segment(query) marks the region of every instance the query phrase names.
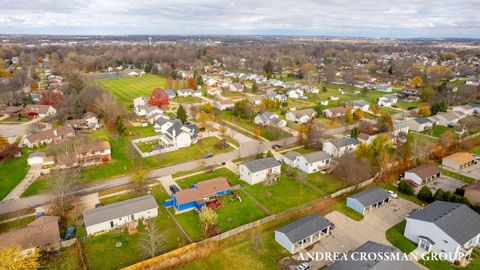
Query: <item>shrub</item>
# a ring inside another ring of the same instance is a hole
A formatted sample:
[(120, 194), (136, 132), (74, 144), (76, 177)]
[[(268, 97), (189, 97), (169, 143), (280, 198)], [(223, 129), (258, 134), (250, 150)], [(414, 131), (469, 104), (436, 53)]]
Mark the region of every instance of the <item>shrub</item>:
[(426, 186), (423, 186), (417, 195), (417, 198), (421, 200), (430, 203), (428, 202), (432, 202), (433, 198), (433, 195), (430, 189)]
[(440, 188), (440, 189), (437, 190), (434, 195), (433, 198), (434, 201), (439, 200), (444, 200), (444, 190)]
[(415, 193), (415, 189), (409, 184), (404, 180), (403, 180), (401, 181), (400, 182), (398, 188), (400, 192), (401, 192), (408, 195), (414, 195)]

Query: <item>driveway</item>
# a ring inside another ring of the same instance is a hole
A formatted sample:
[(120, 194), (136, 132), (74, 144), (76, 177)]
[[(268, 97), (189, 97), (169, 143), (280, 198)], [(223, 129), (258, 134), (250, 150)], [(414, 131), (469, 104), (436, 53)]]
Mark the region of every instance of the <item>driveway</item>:
[[(466, 183), (462, 181), (446, 176), (442, 175), (442, 176), (438, 178), (433, 181), (426, 184), (431, 190), (433, 194), (434, 193), (440, 188), (446, 191), (456, 192), (454, 191), (458, 188), (460, 188), (466, 185)], [(423, 187), (421, 186), (420, 186), (416, 188), (416, 192), (417, 192)]]
[(41, 167), (38, 165), (34, 165), (29, 168), (29, 170), (24, 178), (3, 200), (3, 201), (14, 200), (19, 199), (22, 193), (41, 175)]
[(475, 179), (480, 180), (480, 162), (477, 161), (477, 164), (467, 167), (458, 171), (459, 173), (469, 177), (471, 177)]
[[(339, 212), (335, 211), (328, 214), (324, 217), (335, 224), (335, 228), (330, 236), (326, 237), (305, 251), (310, 252), (337, 252), (341, 253), (349, 251), (358, 247), (369, 240), (385, 244), (391, 245), (385, 237), (386, 230), (399, 223), (403, 220), (407, 214), (415, 209), (419, 208), (419, 206), (409, 201), (399, 198), (394, 200), (386, 206), (378, 208), (369, 213), (360, 221), (356, 221)], [(309, 262), (312, 269), (318, 269), (330, 263), (330, 261), (313, 261)], [(293, 256), (297, 259), (297, 254)], [(307, 257), (304, 252), (304, 257)]]

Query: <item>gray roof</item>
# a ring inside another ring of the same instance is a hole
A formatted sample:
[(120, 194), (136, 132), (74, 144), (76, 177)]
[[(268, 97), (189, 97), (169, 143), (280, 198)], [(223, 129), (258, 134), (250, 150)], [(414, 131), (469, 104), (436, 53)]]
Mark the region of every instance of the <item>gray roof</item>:
[(460, 244), (463, 245), (474, 237), (480, 234), (480, 215), (464, 204), (441, 201), (435, 201), (427, 206), (411, 214), (407, 218), (415, 219), (433, 223)]
[(171, 89), (168, 89), (164, 91), (169, 97), (175, 97), (176, 95), (175, 91)]
[(424, 124), (433, 122), (429, 119), (425, 117), (419, 117), (417, 118), (416, 118), (413, 120), (419, 124)]
[(349, 137), (344, 137), (334, 140), (332, 140), (331, 143), (335, 145), (334, 146), (338, 148), (343, 147), (350, 145), (354, 145), (358, 144), (358, 141), (356, 139)]
[(313, 152), (305, 154), (303, 156), (309, 163), (330, 159), (330, 155), (327, 153), (323, 151), (315, 151), (317, 152)]
[(366, 105), (369, 105), (369, 103), (364, 100), (356, 100), (352, 102), (354, 103), (353, 104), (356, 106), (358, 106), (362, 107)]
[(297, 242), (304, 239), (309, 236), (330, 226), (331, 226), (331, 222), (318, 214), (310, 214), (302, 218), (288, 224), (276, 230), (277, 231), (285, 234), (288, 239), (293, 243)]
[(246, 162), (242, 164), (246, 166), (250, 171), (251, 172), (256, 172), (275, 167), (280, 166), (280, 163), (274, 158), (270, 157), (266, 157), (266, 158), (259, 159)]
[(289, 151), (283, 156), (286, 158), (290, 160), (296, 160), (294, 159), (298, 156), (301, 156), (301, 154), (295, 151)]
[(83, 214), (85, 226), (89, 226), (112, 220), (118, 218), (131, 215), (140, 212), (159, 207), (155, 199), (152, 195), (146, 195), (139, 197), (119, 202), (96, 208), (83, 211)]
[[(402, 256), (397, 248), (391, 246), (378, 243), (371, 241), (367, 241), (366, 243), (348, 253), (345, 259), (336, 261), (324, 269), (329, 270), (349, 270), (353, 269), (360, 270), (410, 270), (421, 269), (408, 259), (402, 260)], [(398, 254), (399, 260), (379, 260), (381, 259), (373, 260), (359, 260), (358, 257), (361, 254), (379, 254), (381, 253), (386, 255), (391, 254)]]
[(368, 189), (360, 192), (348, 197), (348, 198), (352, 198), (355, 199), (360, 202), (363, 206), (367, 207), (376, 203), (383, 201), (388, 198), (390, 197), (387, 191), (381, 188), (376, 187), (374, 188)]

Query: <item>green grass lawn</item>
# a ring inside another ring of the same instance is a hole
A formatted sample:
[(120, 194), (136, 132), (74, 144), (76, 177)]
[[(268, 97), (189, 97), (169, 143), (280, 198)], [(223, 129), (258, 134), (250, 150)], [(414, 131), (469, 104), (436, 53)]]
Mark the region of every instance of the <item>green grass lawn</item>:
[(112, 196), (111, 196), (100, 199), (100, 203), (101, 201), (102, 205), (106, 205), (119, 202), (130, 199), (138, 197), (143, 195), (145, 195), (140, 193), (134, 192), (129, 192), (121, 194)]
[[(146, 258), (142, 250), (139, 246), (140, 240), (140, 234), (130, 235), (124, 231), (117, 230), (109, 232), (97, 236), (84, 238), (82, 244), (86, 261), (90, 269), (116, 269), (130, 265)], [(175, 249), (187, 243), (183, 236), (178, 230), (174, 222), (163, 207), (159, 207), (159, 215), (154, 221), (159, 232), (163, 234), (164, 239), (162, 248), (159, 254)], [(163, 203), (164, 199), (168, 198), (168, 194), (159, 186), (152, 188), (151, 193), (156, 199), (159, 204)], [(122, 247), (118, 248), (114, 247), (116, 242), (122, 242)]]
[(398, 248), (403, 252), (405, 253), (409, 253), (416, 249), (417, 245), (413, 242), (406, 238), (403, 234), (405, 229), (406, 223), (406, 221), (402, 221), (394, 226), (387, 230), (385, 234), (388, 241), (394, 246)]
[(12, 229), (24, 227), (28, 224), (35, 220), (35, 216), (31, 216), (19, 219), (9, 222), (0, 224), (0, 233), (3, 233)]
[(430, 130), (426, 130), (420, 133), (424, 134), (439, 138), (440, 138), (442, 134), (448, 130), (450, 130), (454, 131), (450, 128), (438, 125), (436, 125)]
[(266, 186), (261, 183), (245, 187), (246, 190), (251, 194), (263, 205), (272, 212), (275, 213), (281, 212), (290, 208), (295, 207), (318, 198), (321, 196), (308, 185), (301, 185), (296, 181), (285, 176), (281, 176), (277, 182), (271, 186)]
[(442, 174), (456, 179), (464, 182), (468, 184), (472, 184), (476, 182), (476, 181), (474, 178), (463, 175), (459, 173), (448, 170), (444, 168), (440, 168)]
[(144, 76), (136, 77), (128, 77), (112, 78), (97, 80), (97, 84), (110, 92), (118, 99), (128, 107), (132, 103), (134, 98), (141, 96), (149, 96), (154, 88), (164, 88), (166, 85), (166, 78), (160, 76), (149, 74), (145, 74)]
[(181, 226), (185, 232), (189, 237), (191, 240), (196, 241), (200, 240), (204, 237), (203, 233), (203, 230), (200, 222), (198, 214), (194, 211), (190, 211), (186, 212), (176, 215), (173, 208), (169, 208), (168, 210), (174, 217)]
[(178, 96), (172, 99), (171, 98), (171, 102), (182, 103), (198, 103), (204, 101), (201, 98), (192, 96), (182, 97), (178, 97)]
[(323, 174), (319, 172), (317, 173), (309, 174), (308, 179), (309, 183), (310, 183), (321, 190), (324, 194), (330, 194), (335, 192), (339, 190), (345, 186), (339, 181), (331, 174)]
[(331, 206), (330, 209), (333, 211), (337, 211), (349, 217), (354, 220), (358, 221), (362, 219), (363, 219), (363, 215), (350, 208), (346, 206), (346, 200), (340, 200)]
[(480, 269), (480, 249), (478, 248), (477, 248), (473, 250), (472, 255), (472, 261), (465, 267), (459, 267), (455, 266), (449, 262), (448, 261), (438, 260), (420, 260), (419, 262), (423, 265), (427, 267), (428, 269), (441, 270), (473, 270)]
[(0, 200), (6, 197), (10, 191), (14, 189), (17, 184), (21, 182), (26, 175), (29, 169), (29, 167), (27, 163), (28, 153), (27, 151), (23, 151), (22, 156), (17, 158), (15, 158), (0, 162)]
[(473, 153), (480, 155), (480, 146), (478, 146), (474, 148), (470, 151)]
[(35, 195), (48, 191), (48, 184), (47, 180), (43, 179), (38, 179), (30, 185), (21, 195), (21, 197), (27, 197)]
[(226, 168), (220, 168), (218, 169), (217, 169), (212, 172), (206, 172), (199, 174), (180, 179), (176, 181), (179, 186), (184, 189), (188, 188), (192, 185), (190, 184), (195, 184), (201, 181), (202, 181), (218, 177), (224, 177), (227, 179), (231, 186), (233, 186), (239, 184), (244, 184), (246, 183), (238, 179), (240, 177), (230, 170)]
[(41, 264), (41, 269), (50, 270), (74, 270), (79, 269), (80, 262), (77, 256), (75, 246), (72, 246), (62, 250), (60, 254), (49, 257), (47, 260), (43, 260)]

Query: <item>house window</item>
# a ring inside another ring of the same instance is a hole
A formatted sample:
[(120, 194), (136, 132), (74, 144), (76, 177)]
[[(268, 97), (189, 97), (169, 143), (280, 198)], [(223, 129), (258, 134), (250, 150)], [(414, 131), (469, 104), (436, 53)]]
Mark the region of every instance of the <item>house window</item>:
[(114, 222), (112, 221), (110, 221), (110, 227), (113, 228), (114, 226)]
[(448, 243), (448, 241), (446, 240), (444, 240), (444, 243)]

